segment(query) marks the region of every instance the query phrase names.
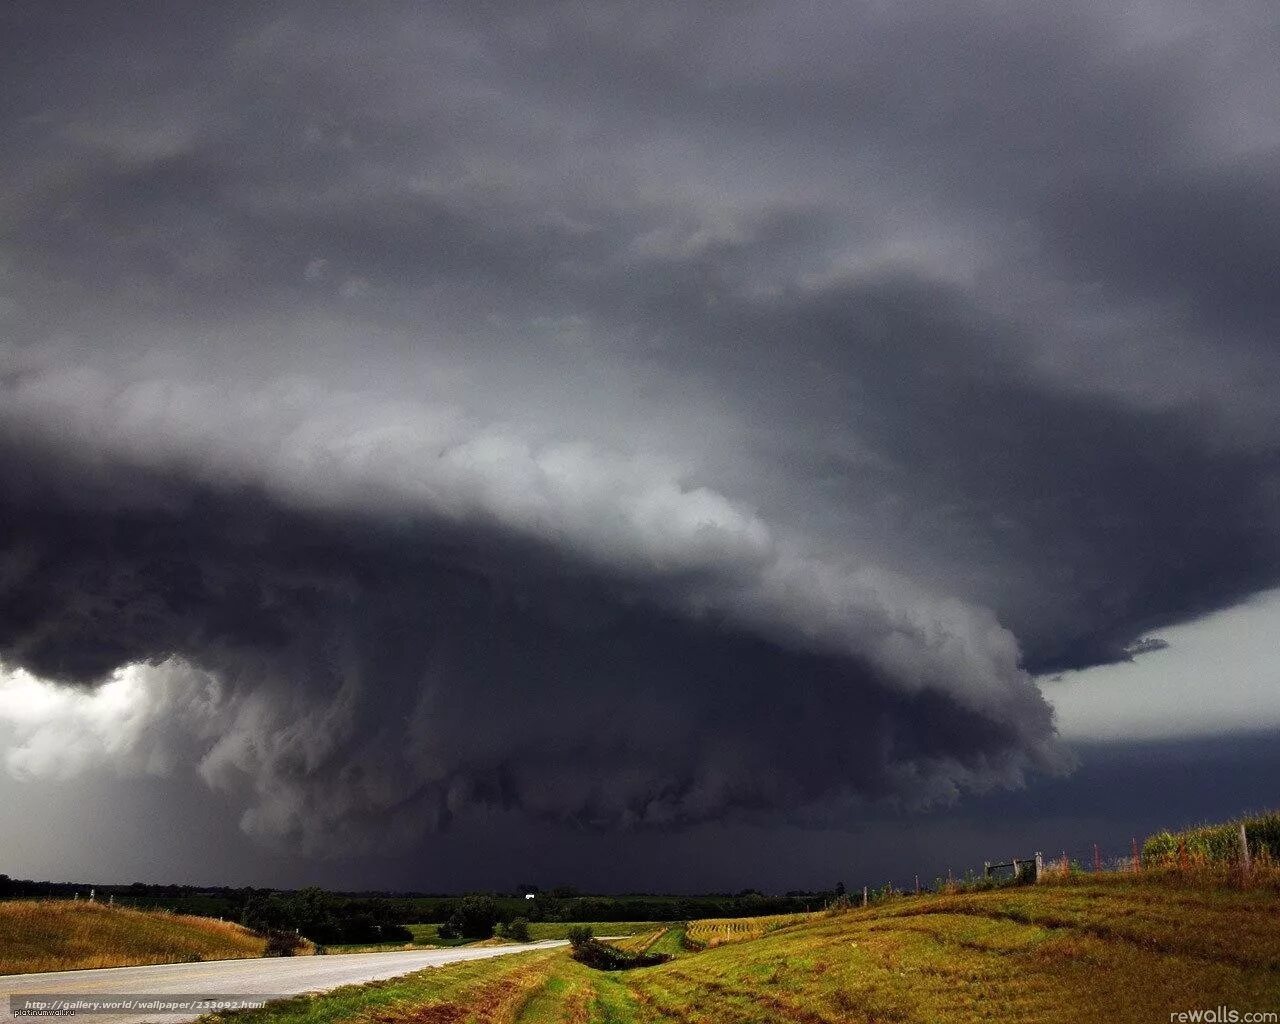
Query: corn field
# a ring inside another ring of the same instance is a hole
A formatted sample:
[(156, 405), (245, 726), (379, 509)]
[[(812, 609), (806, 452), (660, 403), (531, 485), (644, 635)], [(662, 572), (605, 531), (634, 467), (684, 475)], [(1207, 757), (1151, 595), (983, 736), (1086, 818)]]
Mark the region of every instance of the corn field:
[(698, 944), (709, 948), (730, 943), (757, 939), (776, 930), (809, 920), (819, 915), (813, 913), (742, 918), (697, 920), (690, 923), (686, 933), (689, 939)]

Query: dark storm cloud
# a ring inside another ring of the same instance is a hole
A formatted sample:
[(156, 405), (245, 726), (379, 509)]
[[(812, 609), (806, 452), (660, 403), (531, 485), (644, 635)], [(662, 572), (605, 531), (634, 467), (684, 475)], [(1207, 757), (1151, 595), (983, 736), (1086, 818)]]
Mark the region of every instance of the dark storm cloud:
[[(1275, 283), (1280, 272), (1280, 183), (1271, 152), (1263, 158), (1242, 161), (1230, 168), (1171, 175), (1164, 169), (1141, 175), (1113, 176), (1066, 189), (1047, 219), (1061, 240), (1064, 253), (1077, 272), (1133, 298), (1172, 303), (1191, 330), (1210, 332), (1214, 341), (1226, 345), (1247, 345), (1274, 354), (1280, 311)], [(1121, 233), (1114, 229), (1118, 221), (1126, 226)]]
[[(900, 681), (853, 657), (791, 648), (715, 616), (698, 621), (667, 611), (669, 580), (619, 579), (502, 533), (422, 518), (397, 524), (298, 513), (247, 490), (228, 492), (116, 467), (110, 479), (6, 451), (3, 469), (12, 486), (4, 504), (3, 657), (46, 678), (93, 686), (122, 664), (151, 663), (158, 685), (175, 688), (181, 705), (131, 742), (140, 760), (158, 756), (162, 742), (197, 750), (206, 780), (247, 794), (246, 831), (314, 851), (403, 837), (487, 805), (584, 827), (673, 826), (745, 812), (795, 819), (892, 797), (913, 804), (950, 798), (956, 788), (1016, 783), (1026, 769), (1054, 767), (1048, 708), (1028, 682), (1007, 689), (1000, 708), (982, 708), (934, 687), (905, 693)], [(50, 723), (66, 737), (61, 762), (84, 756), (74, 723)]]
[(897, 796), (911, 801), (1009, 781), (1056, 760), (1046, 708), (1024, 672), (1115, 660), (1146, 630), (1198, 615), (1280, 582), (1278, 184), (1274, 48), (1278, 21), (1265, 3), (1204, 7), (1019, 4), (939, 11), (934, 4), (386, 5), (165, 6), (163, 18), (35, 3), (6, 9), (0, 208), (0, 412), (5, 431), (0, 657), (46, 676), (85, 684), (127, 663), (165, 659), (175, 692), (217, 692), (207, 718), (171, 727), (241, 738), (203, 747), (209, 780), (249, 788), (250, 828), (268, 835), (393, 820), (444, 820), (462, 806), (505, 805), (557, 820), (664, 823)]
[[(860, 509), (865, 529), (877, 531), (880, 556), (947, 581), (948, 589), (995, 608), (1021, 641), (1025, 661), (1035, 672), (1125, 658), (1125, 645), (1150, 625), (1186, 620), (1270, 586), (1280, 573), (1277, 490), (1280, 455), (1275, 449), (1224, 449), (1198, 418), (1166, 410), (1136, 409), (1111, 397), (1037, 385), (1007, 328), (952, 289), (898, 275), (885, 280), (798, 294), (737, 310), (723, 327), (727, 337), (708, 374), (735, 360), (738, 380), (755, 379), (754, 405), (792, 423), (775, 456), (822, 481), (829, 515)], [(833, 424), (827, 410), (843, 402), (843, 421)], [(785, 371), (779, 353), (803, 367)], [(786, 372), (790, 388), (776, 386)]]

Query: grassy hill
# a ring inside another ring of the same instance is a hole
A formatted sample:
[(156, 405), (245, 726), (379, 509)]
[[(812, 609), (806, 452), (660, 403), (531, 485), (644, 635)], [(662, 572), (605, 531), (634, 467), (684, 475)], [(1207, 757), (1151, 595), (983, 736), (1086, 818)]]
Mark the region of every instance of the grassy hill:
[(121, 908), (83, 901), (0, 901), (0, 975), (104, 967), (255, 957), (263, 955), (265, 940), (236, 924), (200, 917)]
[(1170, 1013), (1226, 1005), (1240, 1011), (1280, 1009), (1280, 893), (1273, 887), (1242, 889), (1175, 884), (1168, 880), (1118, 874), (988, 891), (898, 898), (875, 906), (789, 921), (761, 919), (744, 928), (736, 922), (696, 922), (693, 928), (709, 948), (689, 951), (680, 925), (642, 941), (678, 957), (663, 965), (618, 973), (596, 972), (572, 961), (565, 951), (546, 951), (437, 969), (403, 978), (289, 1001), (236, 1017), (240, 1024), (323, 1020), (436, 1021), (531, 1024), (569, 1021), (608, 1024), (722, 1024), (888, 1022), (986, 1022), (1168, 1021)]

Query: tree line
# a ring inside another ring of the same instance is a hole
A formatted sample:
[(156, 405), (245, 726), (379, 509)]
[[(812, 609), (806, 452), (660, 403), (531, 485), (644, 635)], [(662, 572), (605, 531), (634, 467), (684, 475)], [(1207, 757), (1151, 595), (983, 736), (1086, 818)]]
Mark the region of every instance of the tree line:
[(616, 895), (584, 895), (569, 886), (543, 891), (530, 887), (514, 893), (475, 893), (464, 895), (377, 892), (347, 893), (314, 888), (290, 890), (250, 887), (216, 887), (136, 882), (128, 885), (15, 879), (0, 873), (0, 899), (87, 899), (92, 890), (97, 900), (143, 909), (156, 908), (241, 922), (260, 931), (297, 931), (316, 942), (326, 943), (409, 941), (406, 923), (433, 923), (444, 926), (444, 935), (474, 935), (476, 918), (490, 919), (488, 927), (508, 926), (518, 918), (534, 922), (678, 921), (709, 917), (739, 917), (802, 912), (821, 908), (834, 897), (836, 890), (766, 895), (754, 890), (708, 895), (672, 896), (640, 894)]

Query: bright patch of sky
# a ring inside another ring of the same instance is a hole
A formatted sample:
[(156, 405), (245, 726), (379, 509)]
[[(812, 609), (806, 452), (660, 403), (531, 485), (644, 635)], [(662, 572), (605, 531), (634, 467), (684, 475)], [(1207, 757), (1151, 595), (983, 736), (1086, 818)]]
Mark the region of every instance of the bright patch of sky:
[(1235, 607), (1159, 632), (1169, 646), (1137, 655), (1131, 662), (1089, 668), (1040, 679), (1041, 689), (1056, 711), (1059, 728), (1064, 738), (1078, 740), (1145, 739), (1204, 736), (1280, 727), (1280, 590), (1271, 590)]

